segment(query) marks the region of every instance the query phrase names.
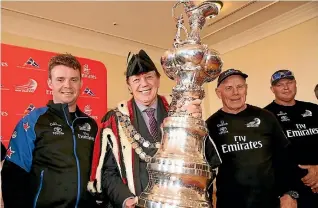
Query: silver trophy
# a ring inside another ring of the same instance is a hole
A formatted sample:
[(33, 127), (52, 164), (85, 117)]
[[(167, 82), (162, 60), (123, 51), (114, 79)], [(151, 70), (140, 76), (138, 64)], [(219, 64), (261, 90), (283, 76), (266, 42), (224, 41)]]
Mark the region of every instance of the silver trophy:
[[(140, 196), (138, 202), (138, 207), (157, 208), (198, 208), (202, 207), (206, 208), (211, 207), (211, 203), (208, 199), (207, 194), (207, 190), (209, 183), (215, 177), (212, 173), (212, 168), (206, 161), (204, 154), (204, 142), (208, 135), (205, 122), (201, 118), (196, 118), (184, 111), (181, 107), (190, 101), (196, 99), (203, 99), (205, 95), (202, 85), (206, 82), (213, 81), (221, 73), (222, 61), (215, 51), (208, 49), (207, 45), (201, 45), (200, 32), (205, 23), (206, 19), (218, 15), (223, 4), (219, 1), (206, 1), (198, 3), (190, 1), (182, 0), (173, 7), (173, 17), (174, 15), (174, 9), (179, 5), (183, 5), (189, 21), (190, 29), (190, 33), (187, 32), (182, 15), (175, 19), (177, 23), (177, 31), (173, 46), (174, 49), (166, 51), (161, 60), (162, 67), (169, 78), (175, 80), (177, 84), (173, 89), (172, 94), (172, 101), (169, 109), (168, 116), (164, 121), (161, 127), (163, 134), (161, 147), (147, 165), (149, 173), (149, 183), (146, 189)], [(179, 38), (183, 30), (187, 38), (183, 41)]]

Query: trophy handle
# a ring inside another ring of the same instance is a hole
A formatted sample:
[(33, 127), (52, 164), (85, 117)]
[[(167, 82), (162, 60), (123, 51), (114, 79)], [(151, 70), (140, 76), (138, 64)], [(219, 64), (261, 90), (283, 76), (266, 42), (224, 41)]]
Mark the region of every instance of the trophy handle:
[(175, 13), (174, 11), (177, 6), (184, 2), (179, 2), (175, 4), (172, 9), (172, 16), (176, 22), (177, 31), (174, 39), (174, 43), (173, 44), (174, 48), (178, 48), (179, 46), (184, 44), (184, 41), (181, 40), (181, 31), (182, 29), (185, 33), (187, 39), (188, 37), (188, 33), (186, 27), (183, 25), (184, 21), (183, 15), (182, 13), (179, 17), (175, 17)]
[(174, 13), (175, 8), (179, 6), (179, 4), (183, 3), (181, 2), (182, 1), (178, 2), (173, 6), (172, 11), (172, 16), (175, 20), (179, 19), (175, 17), (175, 11)]
[(180, 17), (179, 17), (176, 19), (177, 23), (176, 28), (177, 26), (177, 31), (174, 39), (174, 43), (173, 44), (174, 48), (178, 48), (179, 46), (184, 44), (184, 41), (182, 41), (180, 35), (181, 35), (181, 31), (182, 29), (185, 33), (187, 38), (188, 37), (188, 33), (187, 30), (183, 24), (184, 22), (183, 16), (181, 13)]

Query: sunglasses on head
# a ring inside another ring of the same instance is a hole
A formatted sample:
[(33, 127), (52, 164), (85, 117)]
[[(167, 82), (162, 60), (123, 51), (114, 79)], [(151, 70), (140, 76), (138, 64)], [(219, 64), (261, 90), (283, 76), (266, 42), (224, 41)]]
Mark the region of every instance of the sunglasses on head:
[(276, 72), (276, 73), (272, 75), (272, 80), (275, 80), (280, 79), (285, 77), (294, 76), (292, 72), (290, 71), (278, 71), (280, 72)]

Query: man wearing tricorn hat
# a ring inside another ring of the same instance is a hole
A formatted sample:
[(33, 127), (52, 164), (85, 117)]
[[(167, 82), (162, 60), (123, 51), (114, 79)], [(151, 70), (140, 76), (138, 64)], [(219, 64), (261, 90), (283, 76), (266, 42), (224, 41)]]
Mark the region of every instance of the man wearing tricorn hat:
[[(122, 102), (118, 104), (117, 108), (108, 112), (102, 120), (101, 137), (101, 141), (96, 143), (94, 153), (91, 176), (91, 181), (87, 188), (92, 192), (104, 193), (103, 194), (113, 207), (134, 207), (137, 201), (137, 197), (145, 190), (149, 180), (146, 168), (147, 163), (145, 157), (154, 155), (161, 144), (161, 137), (160, 126), (167, 114), (169, 104), (167, 98), (157, 94), (160, 83), (160, 74), (155, 65), (144, 50), (140, 50), (138, 54), (128, 55), (127, 62), (126, 80), (130, 93), (134, 96), (131, 100)], [(200, 100), (194, 100), (188, 105), (183, 108), (194, 117), (201, 117)]]

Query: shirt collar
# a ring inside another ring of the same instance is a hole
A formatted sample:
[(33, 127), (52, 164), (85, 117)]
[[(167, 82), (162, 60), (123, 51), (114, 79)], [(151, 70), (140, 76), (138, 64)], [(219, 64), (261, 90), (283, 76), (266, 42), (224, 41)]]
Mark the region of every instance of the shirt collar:
[(145, 112), (143, 111), (149, 108), (152, 108), (157, 109), (158, 103), (158, 98), (156, 98), (155, 102), (151, 105), (150, 106), (146, 106), (142, 104), (135, 100), (137, 106), (141, 112)]

